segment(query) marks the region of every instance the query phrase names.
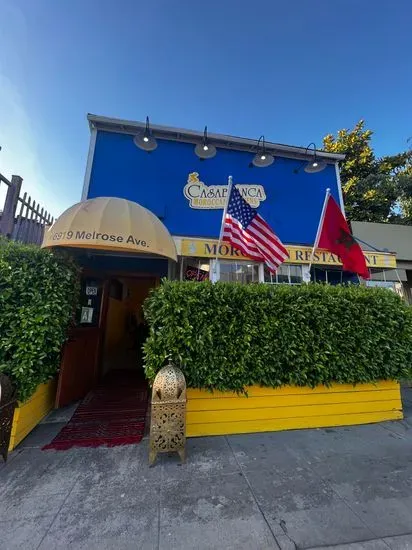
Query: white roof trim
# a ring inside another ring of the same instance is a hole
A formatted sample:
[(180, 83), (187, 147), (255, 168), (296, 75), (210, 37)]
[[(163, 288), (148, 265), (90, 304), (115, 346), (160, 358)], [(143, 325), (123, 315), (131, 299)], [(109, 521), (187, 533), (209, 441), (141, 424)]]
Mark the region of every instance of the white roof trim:
[[(133, 135), (140, 131), (144, 130), (146, 126), (146, 122), (132, 121), (88, 114), (87, 118), (91, 129), (101, 130), (128, 134)], [(179, 141), (191, 143), (199, 143), (203, 137), (203, 132), (150, 124), (150, 128), (155, 134), (156, 138), (174, 141)], [(208, 133), (208, 137), (217, 147), (239, 150), (246, 150), (252, 152), (257, 150), (257, 140), (253, 139), (237, 137), (228, 135)], [(273, 143), (265, 141), (265, 146), (267, 150), (273, 153), (281, 154), (286, 157), (298, 158), (302, 159), (313, 158), (313, 149), (308, 150), (304, 147), (299, 147)], [(316, 150), (316, 155), (320, 158), (333, 163), (345, 158), (344, 154), (331, 153), (319, 150)]]

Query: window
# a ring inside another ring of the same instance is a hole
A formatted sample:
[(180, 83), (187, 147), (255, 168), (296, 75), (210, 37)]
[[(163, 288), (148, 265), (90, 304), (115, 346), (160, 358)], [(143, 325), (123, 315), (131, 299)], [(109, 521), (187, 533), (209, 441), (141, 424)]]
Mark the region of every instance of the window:
[(229, 261), (231, 262), (219, 261), (220, 281), (228, 282), (253, 283), (259, 283), (259, 264), (253, 263), (239, 262)]
[(193, 257), (180, 257), (178, 266), (179, 280), (183, 281), (188, 280), (197, 281), (212, 280), (218, 280), (224, 282), (236, 282), (244, 284), (266, 283), (273, 284), (302, 284), (304, 281), (304, 271), (308, 267), (305, 265), (288, 265), (282, 264), (278, 269), (276, 274), (271, 274), (268, 268), (262, 263), (258, 263), (251, 261), (221, 260)]
[(377, 281), (395, 281), (399, 282), (401, 280), (397, 270), (395, 268), (394, 270), (390, 269), (390, 270), (382, 268), (375, 268), (371, 267), (370, 270), (371, 275), (371, 279)]
[(210, 269), (210, 264), (209, 260), (204, 258), (186, 257), (181, 257), (179, 261), (179, 266), (180, 280), (184, 281), (185, 280), (203, 281), (209, 279)]
[(344, 271), (339, 267), (328, 267), (312, 266), (311, 271), (311, 282), (324, 282), (332, 285), (353, 283), (351, 284), (359, 284), (359, 279), (356, 274)]
[(288, 265), (282, 264), (278, 269), (273, 275), (265, 265), (264, 272), (264, 282), (271, 284), (302, 284), (303, 280), (303, 274), (301, 265)]

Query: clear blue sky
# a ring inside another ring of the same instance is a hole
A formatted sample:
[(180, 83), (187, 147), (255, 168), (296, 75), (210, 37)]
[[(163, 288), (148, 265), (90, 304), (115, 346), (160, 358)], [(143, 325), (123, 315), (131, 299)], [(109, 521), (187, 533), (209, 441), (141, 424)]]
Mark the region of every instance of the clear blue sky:
[(86, 112), (141, 121), (148, 115), (156, 123), (202, 130), (206, 123), (210, 131), (258, 138), (263, 133), (271, 141), (305, 146), (313, 140), (320, 147), (323, 135), (354, 124), (361, 116), (375, 132), (374, 145), (378, 154), (390, 154), (406, 148), (406, 139), (412, 135), (412, 0), (261, 0), (257, 2), (243, 0), (35, 0), (0, 0), (0, 146), (0, 173), (18, 173), (24, 177), (24, 188), (57, 214), (80, 198), (89, 138)]

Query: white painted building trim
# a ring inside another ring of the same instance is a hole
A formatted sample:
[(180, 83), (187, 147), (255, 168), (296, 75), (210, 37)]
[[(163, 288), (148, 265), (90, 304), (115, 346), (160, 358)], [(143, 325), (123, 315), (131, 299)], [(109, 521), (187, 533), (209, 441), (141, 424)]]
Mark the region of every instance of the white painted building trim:
[[(145, 122), (120, 119), (88, 114), (87, 118), (91, 129), (96, 128), (103, 131), (134, 135), (145, 130), (146, 124)], [(157, 125), (151, 123), (150, 128), (156, 138), (195, 144), (200, 142), (203, 138), (203, 132), (180, 128), (175, 128), (161, 125)], [(245, 138), (221, 134), (208, 133), (208, 138), (215, 145), (220, 148), (253, 152), (258, 150), (256, 139)], [(302, 147), (273, 143), (265, 140), (265, 149), (275, 155), (304, 160), (313, 158), (313, 150)], [(323, 159), (326, 162), (334, 163), (345, 158), (345, 154), (327, 152), (320, 150), (316, 150), (316, 156)]]
[(81, 200), (83, 201), (87, 200), (88, 196), (92, 167), (94, 156), (97, 134), (97, 129), (91, 126), (91, 133), (90, 137), (88, 154), (84, 179), (82, 194)]
[(335, 168), (339, 198), (340, 206), (343, 213), (346, 218), (345, 212), (345, 209), (343, 195), (342, 187), (341, 182), (339, 166), (338, 162), (335, 163)]

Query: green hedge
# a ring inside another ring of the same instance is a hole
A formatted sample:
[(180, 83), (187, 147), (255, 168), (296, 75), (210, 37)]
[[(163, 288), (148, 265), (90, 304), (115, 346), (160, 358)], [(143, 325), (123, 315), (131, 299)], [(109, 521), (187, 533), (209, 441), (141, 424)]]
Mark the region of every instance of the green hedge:
[(183, 370), (189, 387), (224, 390), (244, 391), (246, 386), (254, 384), (275, 387), (287, 384), (313, 387), (319, 384), (372, 382), (383, 379), (399, 379), (408, 376), (412, 352), (412, 310), (394, 293), (388, 290), (353, 286), (332, 286), (316, 284), (298, 286), (244, 285), (227, 283), (165, 282), (159, 288), (153, 291), (145, 303), (145, 315), (150, 327), (150, 335), (144, 347), (146, 375), (151, 381), (169, 356)]
[(65, 340), (68, 326), (71, 320), (79, 290), (78, 270), (73, 261), (62, 256), (58, 256), (37, 247), (8, 241), (0, 240), (0, 371), (8, 375), (16, 387), (18, 398), (24, 401), (35, 391), (37, 385), (55, 376), (59, 368), (61, 347)]

